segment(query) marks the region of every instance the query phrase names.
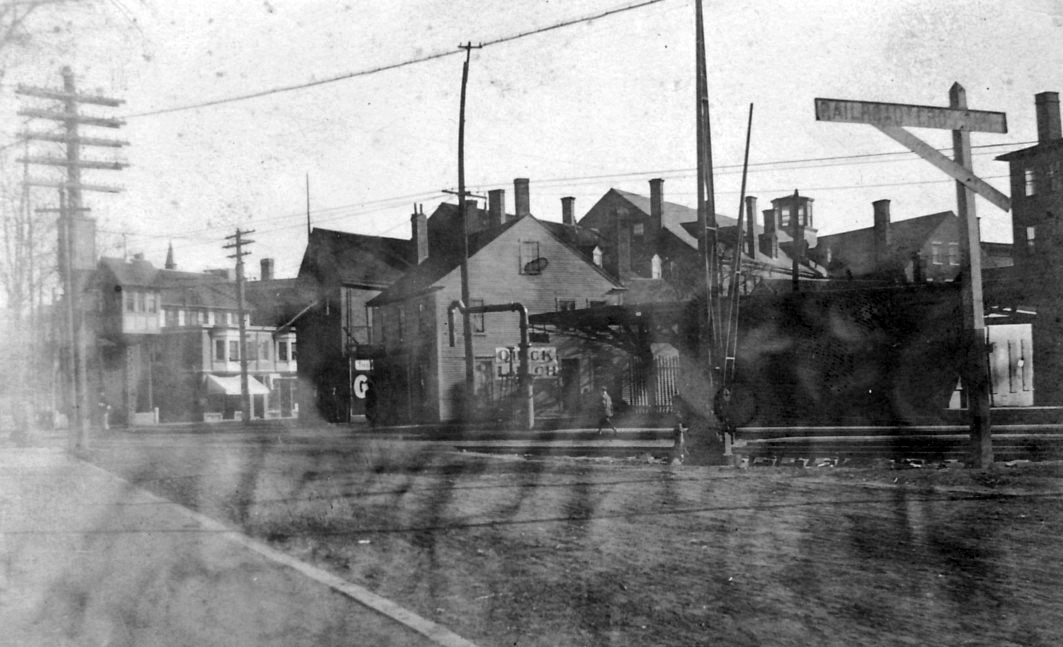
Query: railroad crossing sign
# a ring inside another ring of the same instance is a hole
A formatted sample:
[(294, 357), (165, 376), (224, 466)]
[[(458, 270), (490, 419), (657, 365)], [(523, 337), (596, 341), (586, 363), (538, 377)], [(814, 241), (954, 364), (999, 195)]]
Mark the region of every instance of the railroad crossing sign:
[[(815, 98), (816, 120), (870, 124), (957, 180), (957, 214), (959, 218), (964, 332), (967, 338), (965, 363), (962, 378), (968, 393), (972, 458), (978, 467), (988, 467), (993, 461), (991, 437), (988, 376), (985, 361), (985, 332), (979, 225), (975, 212), (974, 193), (978, 193), (1005, 212), (1010, 210), (1009, 198), (976, 176), (971, 166), (970, 131), (1007, 133), (1005, 113), (968, 110), (965, 89), (957, 83), (950, 88), (948, 108), (927, 106)], [(950, 159), (908, 131), (905, 126), (952, 130), (954, 159)]]
[(872, 125), (885, 134), (914, 152), (1004, 211), (1010, 211), (1010, 198), (976, 176), (971, 169), (956, 163), (905, 129), (911, 127), (942, 129), (964, 132), (980, 132), (1007, 133), (1006, 113), (928, 106), (819, 98), (815, 98), (816, 121), (859, 123)]

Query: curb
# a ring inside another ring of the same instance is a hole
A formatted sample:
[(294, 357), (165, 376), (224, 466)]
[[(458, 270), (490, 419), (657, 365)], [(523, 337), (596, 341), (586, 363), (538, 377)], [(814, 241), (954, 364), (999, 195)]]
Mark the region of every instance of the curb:
[(324, 585), (370, 609), (393, 620), (431, 640), (442, 647), (478, 647), (473, 643), (458, 635), (446, 627), (422, 617), (398, 604), (367, 589), (270, 547), (238, 530), (174, 502), (146, 491), (114, 473), (83, 460), (80, 463), (124, 484), (129, 490), (154, 503), (168, 505), (206, 530), (229, 541), (242, 546), (278, 564), (288, 567), (319, 583)]

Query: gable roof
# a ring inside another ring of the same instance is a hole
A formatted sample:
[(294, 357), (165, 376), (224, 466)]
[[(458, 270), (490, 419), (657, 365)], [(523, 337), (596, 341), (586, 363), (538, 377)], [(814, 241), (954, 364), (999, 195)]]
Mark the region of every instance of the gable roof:
[(140, 287), (154, 289), (160, 291), (160, 301), (163, 306), (172, 305), (237, 309), (236, 287), (234, 282), (216, 274), (160, 269), (155, 268), (150, 262), (139, 258), (128, 261), (118, 258), (102, 257), (99, 264), (113, 276), (117, 285), (125, 287)]
[[(434, 283), (461, 265), (462, 257), (460, 250), (448, 250), (448, 253), (432, 253), (424, 262), (408, 271), (395, 281), (380, 294), (366, 303), (370, 306), (377, 306), (396, 301), (402, 300), (429, 290)], [(468, 254), (470, 258), (507, 230), (521, 220), (511, 220), (503, 224), (471, 233), (468, 237)]]
[[(432, 255), (423, 263), (405, 274), (388, 288), (368, 302), (368, 306), (379, 306), (398, 301), (432, 290), (435, 283), (459, 267), (462, 261), (460, 253)], [(471, 233), (468, 237), (468, 254), (470, 259), (515, 225), (527, 221), (535, 222), (560, 243), (571, 250), (573, 254), (584, 260), (589, 267), (619, 288), (616, 279), (610, 276), (601, 268), (588, 261), (578, 248), (563, 237), (557, 235), (549, 224), (530, 215), (510, 220), (500, 225)]]
[(148, 261), (141, 259), (135, 259), (128, 261), (120, 258), (106, 257), (101, 257), (99, 264), (110, 272), (118, 285), (129, 286), (149, 287), (154, 285), (155, 277), (158, 270)]
[(412, 259), (414, 242), (410, 240), (350, 233), (333, 230), (314, 228), (311, 232), (299, 271), (300, 278), (308, 274), (322, 281), (333, 279), (341, 284), (356, 285), (383, 289), (413, 265)]
[(560, 222), (539, 220), (540, 224), (547, 228), (555, 237), (565, 242), (569, 245), (581, 251), (590, 250), (597, 246), (599, 247), (605, 244), (604, 237), (599, 233), (589, 228), (576, 225), (568, 225)]
[[(698, 244), (697, 238), (693, 236), (684, 228), (683, 223), (692, 222), (697, 222), (698, 216), (697, 209), (663, 200), (662, 205), (661, 227), (668, 231), (693, 248), (697, 248)], [(620, 196), (641, 212), (648, 216), (651, 212), (651, 203), (649, 197), (617, 189), (609, 189)], [(734, 218), (716, 213), (717, 227), (736, 226), (737, 222)]]
[[(909, 219), (890, 222), (889, 226), (891, 251), (897, 255), (906, 257), (921, 249), (933, 232), (946, 222), (955, 221), (956, 217), (952, 211), (945, 211)], [(842, 255), (849, 260), (864, 259), (873, 267), (875, 263), (874, 236), (874, 227), (868, 227), (819, 237), (816, 256), (823, 257), (827, 248), (833, 249), (835, 255)]]

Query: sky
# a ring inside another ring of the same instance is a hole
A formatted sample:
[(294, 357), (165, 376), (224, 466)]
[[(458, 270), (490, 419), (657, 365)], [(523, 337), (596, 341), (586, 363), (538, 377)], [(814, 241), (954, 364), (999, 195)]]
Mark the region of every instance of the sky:
[[(577, 219), (611, 188), (648, 194), (650, 178), (663, 177), (665, 200), (696, 207), (694, 0), (496, 0), (314, 1), (292, 0), (113, 0), (96, 4), (92, 21), (61, 49), (24, 57), (0, 82), (0, 108), (11, 114), (27, 100), (14, 97), (15, 84), (58, 87), (60, 66), (71, 65), (80, 90), (125, 99), (123, 107), (85, 109), (86, 113), (125, 118), (122, 130), (91, 133), (130, 141), (119, 157), (131, 166), (121, 171), (86, 171), (84, 181), (123, 186), (121, 194), (86, 194), (99, 230), (98, 252), (111, 256), (140, 253), (160, 267), (171, 243), (180, 270), (232, 266), (224, 240), (238, 228), (252, 229), (248, 275), (257, 276), (258, 258), (275, 258), (277, 277), (295, 277), (306, 243), (308, 191), (312, 225), (356, 233), (410, 237), (410, 214), (418, 203), (429, 213), (457, 187), (458, 118), (464, 42), (486, 45), (471, 52), (466, 114), (466, 185), (477, 194), (504, 187), (509, 211), (513, 212), (513, 178), (530, 178), (532, 214), (546, 220), (561, 220), (561, 197), (574, 195)], [(1063, 3), (1052, 0), (807, 0), (800, 2), (705, 0), (705, 31), (717, 213), (737, 216), (749, 105), (753, 113), (747, 193), (758, 197), (760, 210), (796, 189), (815, 200), (815, 224), (823, 235), (872, 225), (872, 201), (889, 198), (895, 221), (956, 208), (954, 182), (870, 125), (816, 122), (814, 97), (946, 106), (953, 82), (965, 87), (969, 108), (1007, 113), (1008, 134), (973, 133), (975, 173), (1008, 194), (1007, 166), (993, 157), (1035, 142), (1034, 94), (1063, 90)], [(1010, 215), (978, 198), (983, 240), (1010, 241)], [(949, 131), (913, 128), (912, 132), (939, 149), (952, 146)], [(22, 123), (8, 119), (2, 136), (9, 141)], [(45, 206), (56, 199), (44, 189), (35, 191), (35, 201)], [(102, 148), (84, 156), (106, 160), (112, 153)]]

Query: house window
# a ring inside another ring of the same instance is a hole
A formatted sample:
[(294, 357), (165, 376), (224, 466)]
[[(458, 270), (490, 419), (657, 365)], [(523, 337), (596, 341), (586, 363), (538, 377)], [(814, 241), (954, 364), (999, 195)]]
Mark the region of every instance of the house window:
[(182, 326), (182, 327), (186, 325), (186, 311), (182, 309), (178, 309), (177, 314), (178, 326)]
[(166, 308), (165, 311), (165, 326), (172, 327), (176, 327), (178, 324), (178, 313), (176, 309), (172, 308)]
[(603, 252), (601, 248), (596, 246), (593, 250), (592, 253), (593, 264), (598, 267), (602, 267), (603, 261)]
[(146, 312), (151, 313), (157, 313), (157, 308), (156, 295), (151, 292), (145, 294)]
[(1059, 192), (1063, 187), (1063, 164), (1058, 160), (1049, 163), (1046, 168), (1046, 184), (1051, 192)]
[(399, 342), (405, 341), (406, 317), (406, 312), (400, 303), (398, 307), (398, 338)]
[(229, 361), (239, 361), (239, 342), (236, 340), (229, 340)]
[(135, 293), (136, 297), (136, 312), (146, 312), (146, 292), (138, 291)]
[[(485, 314), (481, 312), (470, 314), (470, 323), (473, 333), (485, 333)], [(484, 300), (479, 298), (470, 298), (470, 307), (482, 307), (484, 304)]]
[(603, 300), (588, 300), (588, 308), (596, 308), (605, 307), (607, 304), (607, 302)]
[(561, 312), (572, 311), (576, 309), (576, 299), (557, 299), (557, 310)]
[(296, 342), (292, 340), (290, 347), (290, 361), (296, 361), (297, 357), (296, 348)]
[(288, 361), (288, 341), (278, 341), (278, 355), (277, 359), (280, 361)]
[(948, 260), (950, 266), (960, 266), (960, 256), (959, 243), (948, 243)]
[(639, 236), (639, 237), (643, 236), (645, 232), (645, 228), (644, 223), (635, 223), (632, 227), (632, 232), (634, 236)]
[(1024, 168), (1025, 188), (1025, 196), (1032, 196), (1036, 194), (1037, 183), (1036, 180), (1036, 170), (1031, 167)]
[(942, 244), (939, 242), (931, 242), (931, 260), (932, 264), (937, 265), (943, 265), (942, 252)]
[(521, 273), (532, 275), (540, 274), (542, 270), (541, 265), (539, 243), (538, 241), (521, 241), (520, 254)]
[(246, 344), (245, 354), (248, 361), (253, 361), (258, 359), (257, 350), (257, 344), (253, 341), (248, 341)]
[(125, 308), (127, 312), (136, 312), (135, 303), (135, 292), (130, 290), (126, 289), (124, 293)]
[(418, 304), (419, 329), (426, 335), (431, 332), (432, 324), (429, 312), (429, 304), (424, 302)]
[(225, 362), (225, 339), (215, 339), (215, 361)]
[(662, 278), (662, 271), (661, 260), (658, 254), (654, 254), (651, 259), (651, 279), (658, 279)]
[(1026, 229), (1026, 250), (1027, 254), (1032, 254), (1035, 250), (1035, 244), (1036, 226), (1027, 226)]

